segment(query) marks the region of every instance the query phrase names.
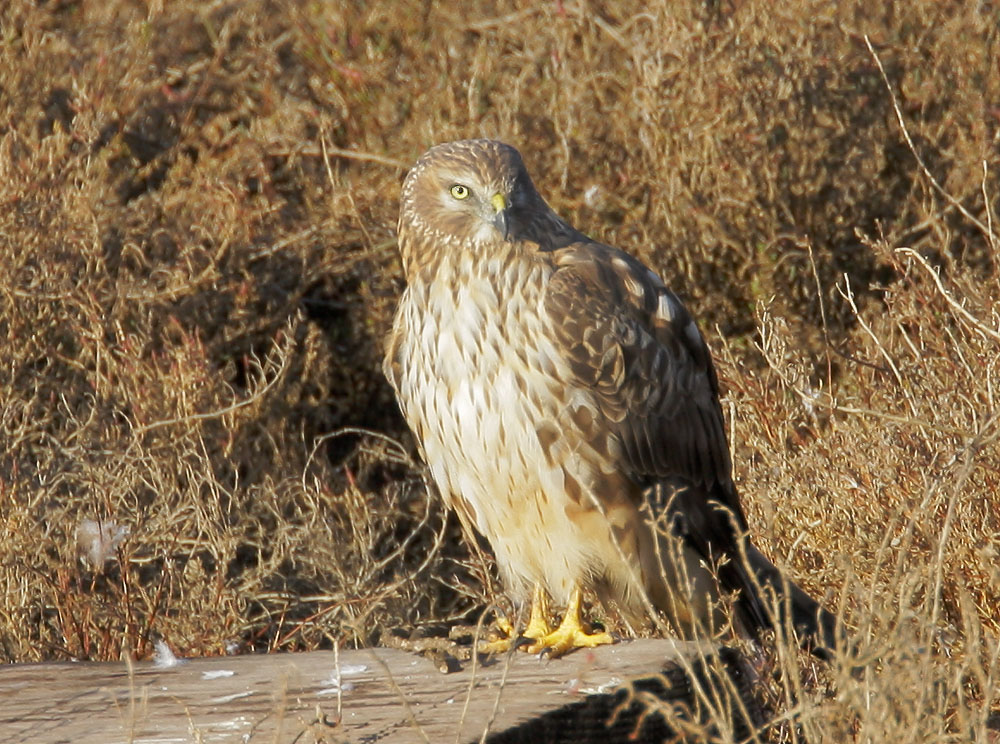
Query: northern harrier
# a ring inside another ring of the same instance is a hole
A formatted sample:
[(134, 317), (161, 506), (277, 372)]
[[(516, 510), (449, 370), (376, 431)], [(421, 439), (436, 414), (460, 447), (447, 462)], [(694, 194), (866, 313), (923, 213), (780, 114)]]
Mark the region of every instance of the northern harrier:
[[(787, 600), (792, 622), (824, 646), (833, 644), (833, 618), (779, 572), (746, 538), (747, 524), (733, 481), (716, 376), (708, 348), (689, 312), (655, 274), (627, 253), (591, 240), (558, 217), (537, 192), (516, 149), (494, 140), (467, 140), (435, 146), (412, 167), (402, 188), (398, 235), (407, 286), (396, 314), (384, 368), (444, 501), (489, 540), (511, 594), (523, 602), (534, 587), (531, 618), (524, 635), (534, 641), (528, 650), (550, 649), (555, 653), (612, 640), (606, 633), (587, 634), (580, 620), (580, 591), (586, 587), (638, 623), (655, 607), (685, 636), (711, 632), (721, 627), (721, 595), (734, 593), (737, 625), (750, 632), (773, 624), (770, 606), (761, 600), (759, 587), (766, 584)], [(561, 626), (551, 631), (541, 610), (546, 594), (568, 607)]]

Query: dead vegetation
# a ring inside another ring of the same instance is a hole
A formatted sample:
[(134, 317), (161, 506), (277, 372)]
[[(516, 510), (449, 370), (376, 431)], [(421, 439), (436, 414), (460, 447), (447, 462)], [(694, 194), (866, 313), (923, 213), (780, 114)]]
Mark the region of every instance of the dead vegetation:
[(861, 676), (811, 669), (787, 649), (777, 655), (774, 696), (794, 705), (796, 723), (770, 732), (772, 740), (985, 741), (987, 717), (999, 707), (1000, 594), (1000, 245), (1000, 12), (992, 3), (651, 3), (640, 12), (625, 2), (517, 4), (234, 2), (14, 2), (0, 9), (0, 290), (0, 653), (6, 661), (147, 656), (158, 638), (183, 655), (373, 643), (384, 627), (474, 618), (494, 596), (490, 571), (422, 488), (401, 419), (379, 370), (382, 339), (401, 284), (393, 236), (402, 170), (433, 142), (481, 134), (519, 145), (542, 192), (569, 221), (655, 265), (700, 317), (718, 358), (742, 495), (763, 548), (845, 615), (865, 666)]

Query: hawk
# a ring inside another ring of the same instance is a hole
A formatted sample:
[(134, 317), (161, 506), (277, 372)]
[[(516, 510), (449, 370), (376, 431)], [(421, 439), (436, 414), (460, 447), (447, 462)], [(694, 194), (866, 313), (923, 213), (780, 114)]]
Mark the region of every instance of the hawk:
[[(773, 625), (772, 606), (790, 609), (792, 623), (823, 645), (832, 645), (834, 618), (780, 573), (746, 538), (748, 526), (733, 480), (716, 374), (709, 351), (690, 313), (654, 272), (625, 252), (590, 239), (557, 216), (538, 193), (516, 148), (481, 138), (433, 146), (409, 171), (402, 189), (397, 238), (406, 281), (387, 346), (384, 370), (436, 485), (447, 504), (489, 541), (510, 594), (520, 603), (532, 596), (527, 649), (561, 654), (573, 648), (612, 642), (608, 633), (590, 633), (581, 619), (581, 589), (589, 589), (635, 624), (661, 612), (684, 637), (716, 632), (724, 621), (721, 598), (733, 594), (736, 620), (749, 633)], [(546, 596), (567, 607), (562, 623), (553, 630), (547, 625)], [(761, 586), (772, 588), (783, 601), (768, 605), (762, 599)]]

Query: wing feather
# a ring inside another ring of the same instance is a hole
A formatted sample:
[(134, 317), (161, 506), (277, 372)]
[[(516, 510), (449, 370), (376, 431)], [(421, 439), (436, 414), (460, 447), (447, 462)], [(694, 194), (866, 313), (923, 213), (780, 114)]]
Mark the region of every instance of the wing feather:
[(557, 346), (575, 377), (569, 383), (592, 391), (605, 430), (619, 441), (620, 469), (641, 486), (642, 497), (658, 512), (665, 511), (687, 543), (709, 562), (728, 555), (718, 574), (724, 586), (742, 589), (740, 604), (754, 625), (767, 628), (771, 621), (741, 560), (740, 545), (745, 542), (747, 522), (731, 477), (731, 464), (721, 408), (718, 399), (718, 381), (708, 349), (687, 310), (651, 271), (623, 252), (594, 242), (575, 243), (548, 254), (554, 266), (543, 301)]
[(579, 242), (546, 254), (554, 267), (544, 296), (545, 308), (557, 346), (573, 374), (572, 383), (592, 391), (605, 424), (621, 442), (622, 469), (643, 487), (667, 479), (680, 478), (708, 493), (733, 512), (741, 528), (747, 524), (731, 479), (731, 464), (718, 395), (718, 382), (709, 351), (686, 309), (652, 272), (622, 251), (594, 242)]

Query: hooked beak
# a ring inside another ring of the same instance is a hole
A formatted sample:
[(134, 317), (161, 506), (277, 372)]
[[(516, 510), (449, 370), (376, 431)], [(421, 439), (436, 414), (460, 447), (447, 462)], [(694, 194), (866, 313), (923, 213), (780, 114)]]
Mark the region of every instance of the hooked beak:
[(510, 234), (509, 211), (509, 205), (505, 197), (502, 193), (497, 193), (491, 198), (491, 203), (496, 213), (494, 218), (493, 223), (502, 236), (504, 240), (508, 240)]

